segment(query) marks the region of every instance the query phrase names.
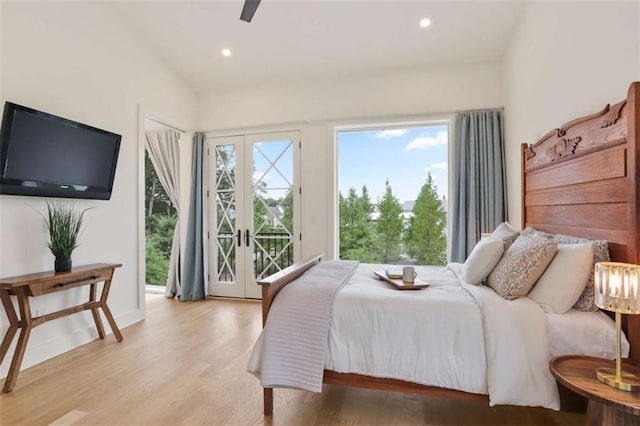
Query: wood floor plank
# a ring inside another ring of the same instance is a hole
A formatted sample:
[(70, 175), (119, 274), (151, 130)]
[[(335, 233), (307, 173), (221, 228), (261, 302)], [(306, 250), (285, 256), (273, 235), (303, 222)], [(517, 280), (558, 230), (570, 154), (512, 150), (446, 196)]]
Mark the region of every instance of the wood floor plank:
[(122, 330), (124, 337), (122, 344), (109, 339), (95, 341), (21, 372), (15, 389), (10, 394), (0, 394), (0, 425), (38, 425), (61, 424), (86, 425), (306, 425), (466, 425), (583, 425), (586, 420), (584, 415), (561, 413), (539, 408), (515, 407), (490, 407), (482, 403), (325, 385), (322, 393), (278, 389), (274, 393), (274, 417), (262, 416), (262, 390), (257, 379), (245, 371), (251, 348), (261, 329), (261, 306), (257, 302), (219, 299), (184, 303), (149, 294), (147, 298), (147, 319)]
[(49, 426), (68, 426), (72, 425), (87, 415), (88, 413), (76, 410), (73, 410), (68, 413), (55, 421), (49, 424)]

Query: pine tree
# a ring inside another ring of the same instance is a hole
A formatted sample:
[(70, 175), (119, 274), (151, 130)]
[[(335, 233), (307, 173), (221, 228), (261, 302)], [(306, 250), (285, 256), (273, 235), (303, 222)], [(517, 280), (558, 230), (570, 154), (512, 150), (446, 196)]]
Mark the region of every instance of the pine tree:
[(398, 200), (393, 194), (392, 189), (387, 178), (385, 185), (385, 192), (381, 200), (379, 200), (378, 207), (380, 215), (377, 221), (376, 228), (378, 235), (381, 253), (381, 261), (384, 263), (390, 263), (400, 258), (400, 245), (402, 238), (403, 225), (401, 216), (402, 208)]
[(446, 237), (445, 233), (446, 225), (446, 214), (442, 207), (442, 204), (437, 192), (437, 188), (433, 181), (430, 172), (427, 176), (426, 182), (422, 187), (415, 203), (413, 214), (407, 234), (406, 243), (407, 251), (410, 256), (416, 259), (418, 264), (425, 264), (436, 265), (446, 263)]
[(283, 214), (281, 221), (281, 224), (284, 229), (282, 232), (286, 231), (291, 234), (293, 234), (293, 194), (291, 190), (288, 190), (280, 206), (282, 208)]
[[(270, 212), (264, 201), (267, 184), (263, 181), (259, 181), (254, 185), (253, 204), (253, 215), (254, 227), (253, 231), (256, 235), (260, 233), (271, 232), (273, 231), (273, 213)], [(231, 230), (232, 234), (235, 230)]]
[(346, 199), (340, 192), (339, 197), (339, 209), (340, 255), (341, 259), (358, 260), (364, 262), (376, 262), (375, 251), (375, 240), (374, 229), (370, 219), (370, 216), (373, 211), (373, 206), (370, 201), (367, 188), (363, 185), (361, 197), (354, 188), (350, 188)]

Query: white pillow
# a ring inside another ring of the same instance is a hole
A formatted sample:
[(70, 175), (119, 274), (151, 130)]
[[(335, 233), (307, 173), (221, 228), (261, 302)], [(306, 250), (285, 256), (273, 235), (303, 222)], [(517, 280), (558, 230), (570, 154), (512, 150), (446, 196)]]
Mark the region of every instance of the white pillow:
[(577, 244), (559, 244), (557, 254), (527, 296), (535, 301), (548, 313), (564, 314), (574, 305), (584, 290), (592, 272), (594, 251), (592, 242)]
[(503, 222), (491, 233), (490, 238), (495, 239), (500, 239), (504, 241), (506, 250), (511, 246), (520, 235), (520, 232), (516, 230), (507, 222)]
[(462, 267), (462, 277), (466, 283), (477, 285), (484, 281), (493, 270), (503, 255), (505, 242), (501, 239), (486, 239), (477, 243)]

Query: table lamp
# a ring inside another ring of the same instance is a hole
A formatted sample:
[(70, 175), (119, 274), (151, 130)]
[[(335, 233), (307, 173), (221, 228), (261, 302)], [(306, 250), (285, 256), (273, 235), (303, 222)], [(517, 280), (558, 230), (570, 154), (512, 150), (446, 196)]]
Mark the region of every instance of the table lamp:
[(601, 308), (615, 313), (616, 335), (616, 368), (600, 368), (596, 369), (598, 379), (608, 385), (625, 391), (634, 392), (640, 391), (640, 378), (627, 372), (622, 371), (621, 360), (621, 332), (622, 314), (640, 314), (640, 265), (615, 262), (598, 262), (595, 266), (595, 304)]

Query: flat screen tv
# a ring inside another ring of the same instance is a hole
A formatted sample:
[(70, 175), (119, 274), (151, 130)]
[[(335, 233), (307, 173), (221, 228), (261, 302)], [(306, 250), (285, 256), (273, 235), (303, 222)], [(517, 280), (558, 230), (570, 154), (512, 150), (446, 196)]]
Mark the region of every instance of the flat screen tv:
[(110, 199), (111, 195), (121, 139), (120, 135), (103, 130), (6, 101), (0, 134), (0, 194), (71, 198)]

